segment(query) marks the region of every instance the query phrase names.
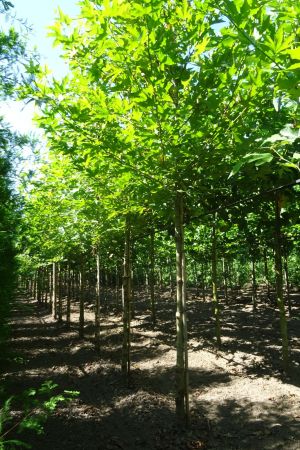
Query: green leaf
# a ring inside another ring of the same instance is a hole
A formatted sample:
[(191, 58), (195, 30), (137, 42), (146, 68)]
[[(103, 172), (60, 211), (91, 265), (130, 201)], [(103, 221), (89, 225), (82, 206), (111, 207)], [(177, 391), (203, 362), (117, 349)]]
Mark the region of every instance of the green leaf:
[(291, 57), (292, 59), (296, 59), (300, 60), (300, 47), (297, 47), (297, 48), (285, 51), (287, 52), (285, 53), (288, 53)]
[(287, 70), (292, 70), (299, 69), (300, 67), (300, 63), (294, 63), (296, 64), (291, 64), (293, 65), (289, 66)]
[(240, 160), (239, 162), (235, 164), (232, 170), (229, 175), (228, 179), (235, 175), (239, 172), (241, 168), (245, 163), (245, 161), (244, 160)]
[(245, 158), (246, 162), (249, 163), (253, 162), (256, 164), (254, 165), (259, 165), (270, 162), (273, 160), (273, 155), (269, 153), (252, 153), (245, 156)]
[(235, 165), (230, 173), (229, 178), (236, 174), (240, 171), (241, 167), (249, 163), (254, 163), (256, 167), (257, 166), (258, 166), (268, 163), (272, 161), (274, 157), (271, 153), (263, 152), (265, 153), (251, 153), (246, 155), (239, 161)]
[(284, 142), (289, 143), (293, 143), (296, 139), (300, 138), (300, 129), (293, 129), (291, 125), (287, 124), (279, 133), (273, 135), (265, 140), (264, 142), (267, 143)]

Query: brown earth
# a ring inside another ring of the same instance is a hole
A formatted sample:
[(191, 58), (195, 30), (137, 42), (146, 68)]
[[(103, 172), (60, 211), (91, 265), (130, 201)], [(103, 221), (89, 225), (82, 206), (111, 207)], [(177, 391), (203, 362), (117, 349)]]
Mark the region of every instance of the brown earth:
[(59, 385), (59, 390), (68, 389), (81, 391), (79, 397), (67, 405), (60, 405), (46, 423), (44, 435), (24, 434), (23, 439), (32, 444), (33, 449), (58, 450), (173, 450), (190, 449), (239, 450), (300, 449), (300, 304), (298, 294), (293, 294), (293, 316), (289, 320), (292, 368), (290, 376), (284, 376), (281, 369), (278, 311), (266, 303), (261, 303), (255, 316), (250, 305), (244, 303), (223, 305), (222, 318), (223, 350), (216, 350), (214, 344), (214, 326), (211, 317), (211, 303), (201, 301), (192, 289), (189, 293), (189, 347), (191, 425), (188, 431), (176, 424), (174, 411), (175, 319), (175, 302), (167, 292), (161, 292), (157, 302), (158, 325), (152, 329), (147, 297), (143, 291), (135, 296), (136, 317), (132, 322), (132, 369), (130, 387), (126, 385), (120, 370), (122, 335), (120, 305), (111, 303), (101, 315), (101, 351), (98, 356), (93, 349), (93, 314), (91, 306), (86, 312), (85, 339), (78, 339), (78, 305), (73, 303), (71, 328), (53, 321), (47, 308), (29, 299), (19, 300), (15, 308), (11, 346), (19, 357), (7, 367), (2, 377), (11, 393), (17, 393), (29, 387), (36, 387), (46, 380), (51, 380)]

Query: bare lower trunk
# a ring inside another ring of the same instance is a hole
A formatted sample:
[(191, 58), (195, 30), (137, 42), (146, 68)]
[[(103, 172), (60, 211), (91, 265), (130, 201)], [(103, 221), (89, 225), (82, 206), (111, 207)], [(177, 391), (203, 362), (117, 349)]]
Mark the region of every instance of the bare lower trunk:
[(213, 312), (215, 323), (215, 332), (217, 344), (219, 348), (221, 345), (221, 337), (220, 314), (220, 308), (217, 289), (217, 262), (216, 239), (216, 225), (214, 220), (212, 232), (212, 288)]
[(205, 266), (206, 265), (202, 264), (202, 293), (202, 297), (204, 302), (206, 301), (205, 284), (206, 275)]
[(95, 310), (95, 347), (96, 351), (100, 351), (100, 256), (99, 251), (96, 256), (96, 289)]
[(59, 266), (58, 275), (58, 322), (62, 322), (62, 310), (63, 304), (62, 306), (63, 288), (63, 271), (61, 263)]
[(57, 263), (53, 262), (52, 267), (52, 302), (51, 300), (52, 306), (52, 314), (54, 319), (58, 318), (57, 317), (57, 289), (56, 291), (57, 285), (57, 269), (56, 264)]
[(271, 299), (269, 275), (268, 263), (267, 256), (267, 250), (268, 249), (264, 248), (264, 277), (267, 288), (267, 297), (269, 301)]
[(176, 252), (176, 270), (177, 290), (176, 329), (176, 349), (177, 353), (176, 366), (176, 416), (181, 423), (184, 422), (187, 426), (189, 423), (189, 404), (188, 371), (187, 331), (186, 300), (186, 280), (185, 265), (184, 242), (183, 215), (183, 196), (181, 192), (176, 192), (175, 213), (175, 230)]
[(83, 267), (80, 268), (79, 277), (79, 297), (80, 295), (79, 304), (79, 336), (80, 338), (84, 338), (84, 271)]
[(293, 315), (292, 314), (291, 302), (290, 293), (289, 279), (288, 262), (288, 258), (286, 254), (284, 256), (284, 265), (285, 283), (286, 297), (287, 301), (289, 316)]
[(257, 306), (257, 293), (256, 280), (256, 276), (255, 259), (253, 255), (252, 259), (251, 264), (252, 262), (252, 300), (253, 312), (256, 312)]
[(68, 264), (67, 273), (67, 299), (66, 318), (66, 322), (69, 327), (71, 320), (71, 272), (70, 267)]
[(154, 269), (155, 259), (154, 246), (155, 232), (154, 228), (152, 228), (150, 236), (150, 289), (150, 303), (152, 318), (152, 320), (153, 328), (156, 324), (156, 314), (155, 295), (155, 288)]
[(123, 268), (123, 290), (122, 288), (123, 295), (123, 337), (122, 360), (122, 371), (125, 376), (127, 380), (127, 384), (129, 384), (130, 378), (130, 328), (131, 306), (131, 285), (130, 250), (130, 242), (131, 238), (130, 221), (129, 216), (126, 217), (125, 232), (124, 261)]
[(223, 257), (222, 260), (223, 274), (224, 292), (224, 299), (226, 304), (228, 304), (228, 282), (227, 284), (228, 278), (228, 273), (226, 261), (225, 257)]
[(285, 308), (283, 294), (283, 273), (282, 266), (281, 243), (281, 229), (280, 208), (278, 194), (276, 194), (275, 201), (275, 240), (274, 238), (275, 246), (274, 245), (275, 253), (275, 264), (276, 286), (277, 305), (279, 310), (280, 318), (280, 326), (282, 345), (282, 358), (283, 368), (285, 372), (288, 372), (289, 366), (289, 342), (288, 337), (287, 322), (285, 312)]

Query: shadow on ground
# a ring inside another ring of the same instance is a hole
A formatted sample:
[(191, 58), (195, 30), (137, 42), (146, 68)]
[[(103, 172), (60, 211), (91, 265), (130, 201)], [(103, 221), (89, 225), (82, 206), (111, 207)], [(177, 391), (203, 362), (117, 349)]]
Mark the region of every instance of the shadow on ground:
[[(45, 434), (40, 436), (29, 434), (25, 437), (35, 450), (74, 450), (155, 449), (159, 450), (208, 449), (214, 450), (247, 449), (300, 449), (300, 430), (294, 416), (288, 414), (291, 399), (287, 397), (277, 401), (252, 402), (244, 398), (235, 399), (223, 398), (207, 400), (201, 396), (202, 389), (208, 391), (231, 383), (235, 367), (242, 368), (241, 377), (253, 376), (258, 377), (273, 376), (282, 377), (280, 365), (280, 340), (277, 312), (267, 304), (260, 305), (255, 317), (247, 305), (227, 305), (222, 308), (224, 345), (220, 351), (215, 349), (213, 336), (214, 326), (211, 316), (211, 304), (195, 298), (189, 301), (189, 336), (191, 343), (191, 352), (207, 351), (227, 360), (228, 371), (201, 369), (201, 360), (199, 367), (190, 370), (191, 405), (191, 425), (188, 431), (181, 428), (176, 422), (174, 406), (175, 360), (171, 363), (165, 356), (174, 351), (175, 337), (175, 302), (168, 298), (161, 299), (158, 305), (158, 323), (153, 331), (147, 297), (142, 293), (135, 300), (136, 318), (133, 324), (132, 358), (133, 366), (129, 387), (123, 377), (120, 368), (122, 337), (122, 328), (114, 321), (119, 315), (102, 317), (101, 353), (97, 355), (94, 350), (93, 341), (92, 313), (88, 317), (85, 340), (78, 339), (78, 326), (74, 322), (69, 329), (65, 324), (58, 325), (50, 320), (48, 310), (32, 302), (27, 306), (22, 302), (16, 305), (12, 344), (13, 353), (20, 356), (10, 362), (6, 369), (5, 379), (8, 394), (17, 394), (27, 388), (40, 386), (42, 382), (49, 379), (58, 384), (60, 390), (69, 389), (80, 391), (80, 396), (69, 405), (60, 407), (45, 425)], [(299, 359), (299, 322), (295, 305), (295, 318), (290, 320), (290, 332), (295, 348), (292, 352), (294, 372), (286, 382), (298, 385), (299, 381), (298, 363)], [(245, 356), (237, 360), (237, 354)]]

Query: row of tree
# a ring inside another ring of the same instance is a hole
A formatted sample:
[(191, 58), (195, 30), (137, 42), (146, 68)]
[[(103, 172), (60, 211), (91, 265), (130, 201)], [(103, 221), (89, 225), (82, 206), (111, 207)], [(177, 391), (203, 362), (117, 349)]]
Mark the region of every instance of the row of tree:
[[(300, 66), (299, 27), (300, 7), (290, 1), (262, 0), (258, 2), (221, 0), (217, 7), (208, 0), (175, 2), (170, 0), (100, 1), (80, 1), (81, 13), (73, 20), (59, 9), (59, 17), (50, 30), (55, 42), (61, 46), (70, 70), (69, 75), (61, 80), (51, 79), (48, 70), (30, 66), (34, 76), (23, 90), (23, 97), (34, 99), (40, 107), (38, 123), (45, 131), (50, 149), (48, 158), (36, 177), (24, 187), (23, 230), (20, 245), (25, 249), (22, 258), (23, 272), (32, 275), (31, 287), (39, 299), (45, 287), (53, 301), (55, 315), (62, 320), (62, 292), (57, 294), (58, 285), (69, 294), (78, 287), (80, 303), (80, 328), (83, 335), (84, 291), (88, 277), (96, 288), (95, 319), (96, 343), (99, 347), (100, 280), (113, 280), (118, 286), (122, 278), (124, 334), (122, 368), (128, 376), (130, 369), (130, 322), (132, 315), (132, 272), (149, 284), (152, 317), (155, 324), (154, 280), (158, 273), (162, 281), (173, 280), (176, 271), (176, 409), (179, 419), (188, 421), (188, 371), (186, 301), (186, 285), (193, 280), (212, 284), (217, 344), (221, 344), (220, 315), (218, 292), (220, 274), (225, 273), (224, 294), (230, 279), (241, 285), (245, 271), (241, 266), (247, 261), (252, 264), (253, 307), (256, 308), (256, 269), (262, 261), (266, 284), (274, 280), (281, 327), (283, 366), (288, 369), (289, 349), (283, 290), (283, 261), (293, 257), (293, 280), (298, 281), (298, 260), (292, 244), (299, 239), (297, 188), (299, 173), (299, 70)], [(224, 267), (218, 269), (219, 260)]]
[[(0, 116), (0, 356), (0, 361), (3, 362), (7, 356), (7, 349), (6, 342), (9, 330), (8, 323), (11, 306), (14, 296), (14, 289), (16, 285), (16, 278), (17, 232), (20, 216), (20, 201), (15, 189), (16, 177), (16, 165), (20, 158), (20, 150), (30, 142), (26, 136), (21, 136), (11, 130), (10, 126), (6, 123), (4, 118)], [(20, 84), (21, 76), (21, 70), (28, 62), (31, 56), (27, 51), (23, 40), (21, 36), (12, 25), (0, 30), (0, 100), (3, 101), (14, 97), (16, 90)], [(13, 6), (10, 1), (0, 0), (0, 18), (6, 15), (9, 20), (9, 12)], [(25, 70), (23, 70), (24, 80), (26, 79)]]

